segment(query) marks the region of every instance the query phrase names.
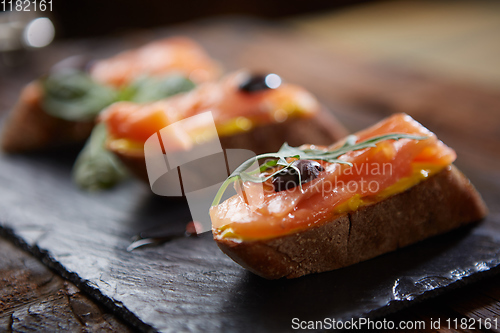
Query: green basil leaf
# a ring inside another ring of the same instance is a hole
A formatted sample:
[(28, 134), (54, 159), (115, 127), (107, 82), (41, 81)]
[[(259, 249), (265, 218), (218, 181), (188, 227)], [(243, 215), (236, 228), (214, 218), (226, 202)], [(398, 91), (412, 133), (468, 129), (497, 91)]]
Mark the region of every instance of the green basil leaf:
[(95, 126), (83, 149), (78, 156), (72, 171), (74, 181), (82, 188), (86, 190), (93, 191), (109, 188), (124, 180), (127, 176), (126, 169), (114, 154), (105, 148), (105, 141), (107, 137), (107, 131), (105, 125), (101, 123)]
[(87, 73), (76, 70), (67, 70), (54, 73), (42, 80), (42, 84), (45, 92), (42, 104), (44, 110), (49, 114), (55, 117), (71, 121), (92, 121), (101, 110), (117, 100), (118, 96), (118, 92), (113, 88), (96, 83)]
[(159, 100), (172, 96), (176, 94), (192, 90), (196, 86), (193, 82), (186, 78), (180, 75), (168, 75), (170, 76), (157, 78), (158, 77), (143, 77), (134, 81), (128, 88), (132, 93), (130, 100), (134, 102), (141, 103)]

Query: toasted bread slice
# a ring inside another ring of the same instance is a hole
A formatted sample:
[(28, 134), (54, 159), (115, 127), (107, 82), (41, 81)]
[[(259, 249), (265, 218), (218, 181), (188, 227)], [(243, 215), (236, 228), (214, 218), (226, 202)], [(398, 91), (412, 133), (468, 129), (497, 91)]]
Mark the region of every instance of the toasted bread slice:
[(15, 153), (27, 151), (37, 150), (53, 146), (84, 142), (89, 136), (94, 125), (94, 121), (78, 122), (69, 121), (54, 117), (45, 112), (41, 106), (43, 95), (43, 89), (39, 81), (34, 81), (27, 85), (22, 91), (18, 102), (6, 120), (3, 131), (1, 146), (4, 151), (10, 153)]
[(481, 197), (467, 178), (455, 166), (451, 165), (433, 176), (403, 192), (376, 203), (362, 207), (353, 212), (341, 214), (332, 220), (305, 230), (275, 238), (249, 241), (237, 241), (219, 237), (215, 238), (220, 249), (240, 265), (256, 274), (268, 279), (295, 278), (312, 273), (328, 271), (354, 264), (420, 241), (429, 237), (447, 232), (460, 226), (480, 220), (487, 215), (487, 208)]

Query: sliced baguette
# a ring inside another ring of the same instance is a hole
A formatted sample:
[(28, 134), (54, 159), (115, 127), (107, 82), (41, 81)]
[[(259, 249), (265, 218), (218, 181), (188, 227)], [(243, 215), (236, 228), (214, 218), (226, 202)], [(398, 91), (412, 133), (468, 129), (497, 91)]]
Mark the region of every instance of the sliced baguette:
[(43, 97), (43, 88), (37, 80), (27, 85), (22, 91), (18, 102), (10, 114), (5, 123), (2, 135), (1, 149), (9, 153), (18, 153), (46, 148), (78, 143), (83, 143), (89, 136), (94, 125), (94, 121), (84, 122), (77, 122), (69, 121), (54, 117), (45, 112), (41, 105)]
[(451, 230), (463, 225), (480, 220), (487, 215), (487, 208), (480, 195), (469, 181), (455, 166), (451, 165), (435, 175), (402, 193), (395, 195), (377, 203), (363, 207), (353, 212), (343, 214), (328, 222), (302, 231), (272, 239), (239, 242), (215, 236), (216, 241), (220, 249), (240, 265), (256, 274), (268, 279), (295, 278), (312, 273), (328, 271), (354, 264)]

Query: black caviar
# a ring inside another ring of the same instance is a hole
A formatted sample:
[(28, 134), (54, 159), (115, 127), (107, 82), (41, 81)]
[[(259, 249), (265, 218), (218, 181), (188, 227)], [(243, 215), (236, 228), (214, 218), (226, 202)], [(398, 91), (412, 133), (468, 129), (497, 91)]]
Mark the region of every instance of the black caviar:
[(266, 77), (267, 78), (269, 74), (253, 74), (255, 75), (248, 76), (239, 86), (239, 90), (245, 92), (249, 93), (262, 91), (264, 90), (271, 89), (274, 87), (270, 87), (266, 81)]
[[(286, 190), (295, 187), (299, 185), (299, 176), (295, 168), (287, 168), (273, 177), (272, 183), (276, 192)], [(320, 172), (324, 171), (324, 168), (318, 162), (310, 160), (298, 160), (294, 162), (293, 161), (292, 166), (297, 168), (300, 172), (301, 184), (305, 183), (317, 178)]]

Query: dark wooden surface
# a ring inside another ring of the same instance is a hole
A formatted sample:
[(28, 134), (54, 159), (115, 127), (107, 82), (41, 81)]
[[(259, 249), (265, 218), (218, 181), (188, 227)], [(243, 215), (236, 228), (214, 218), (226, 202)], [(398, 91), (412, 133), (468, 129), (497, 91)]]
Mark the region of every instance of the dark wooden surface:
[(79, 290), (76, 286), (57, 275), (32, 256), (16, 247), (5, 239), (0, 238), (0, 287), (0, 332), (54, 332), (58, 331), (87, 332), (133, 332), (130, 328), (102, 307), (91, 300)]
[[(393, 112), (407, 112), (436, 132), (445, 142), (456, 149), (459, 156), (458, 164), (481, 188), (491, 211), (489, 223), (499, 224), (500, 157), (498, 148), (500, 143), (500, 91), (490, 91), (467, 84), (458, 84), (445, 80), (404, 71), (389, 65), (379, 66), (367, 65), (341, 54), (321, 51), (298, 33), (285, 29), (252, 23), (230, 22), (214, 24), (193, 25), (179, 28), (181, 32), (194, 36), (207, 47), (213, 56), (222, 60), (228, 69), (242, 67), (277, 72), (290, 81), (304, 85), (320, 97), (350, 130), (358, 130)], [(0, 324), (13, 330), (22, 324), (20, 331), (28, 331), (30, 325), (40, 318), (36, 311), (60, 314), (59, 328), (96, 330), (103, 329), (122, 330), (122, 324), (83, 295), (72, 285), (48, 271), (44, 272), (39, 262), (2, 241), (1, 246), (6, 259), (1, 262), (2, 286), (2, 297), (0, 305)], [(500, 302), (500, 278), (492, 277), (465, 288), (414, 306), (391, 317), (395, 320), (450, 318), (499, 318), (498, 310)], [(32, 56), (32, 61), (23, 68), (3, 70), (0, 79), (0, 108), (5, 111), (12, 105), (21, 86), (48, 69), (51, 64), (65, 56), (92, 50), (96, 56), (113, 53), (117, 49), (134, 46), (154, 36), (141, 34), (127, 39), (111, 41), (76, 41), (57, 45)], [(72, 303), (74, 299), (90, 309), (92, 320), (85, 321)], [(36, 240), (41, 234), (28, 229), (21, 237)], [(19, 163), (38, 163), (40, 155), (20, 159)], [(45, 189), (50, 190), (50, 179), (40, 182)], [(125, 205), (124, 199), (111, 199), (116, 205)], [(60, 177), (68, 177), (67, 167), (62, 169)], [(44, 198), (38, 196), (36, 205), (42, 206)], [(9, 219), (9, 212), (2, 211), (2, 219)], [(48, 320), (46, 328), (49, 332), (52, 327)], [(155, 250), (151, 249), (149, 254), (154, 256)], [(107, 241), (105, 234), (100, 241)], [(33, 174), (35, 185), (38, 178)], [(48, 306), (40, 307), (38, 302)], [(4, 182), (2, 186), (12, 185)], [(33, 304), (33, 313), (29, 308)], [(38, 166), (43, 167), (43, 160)]]

